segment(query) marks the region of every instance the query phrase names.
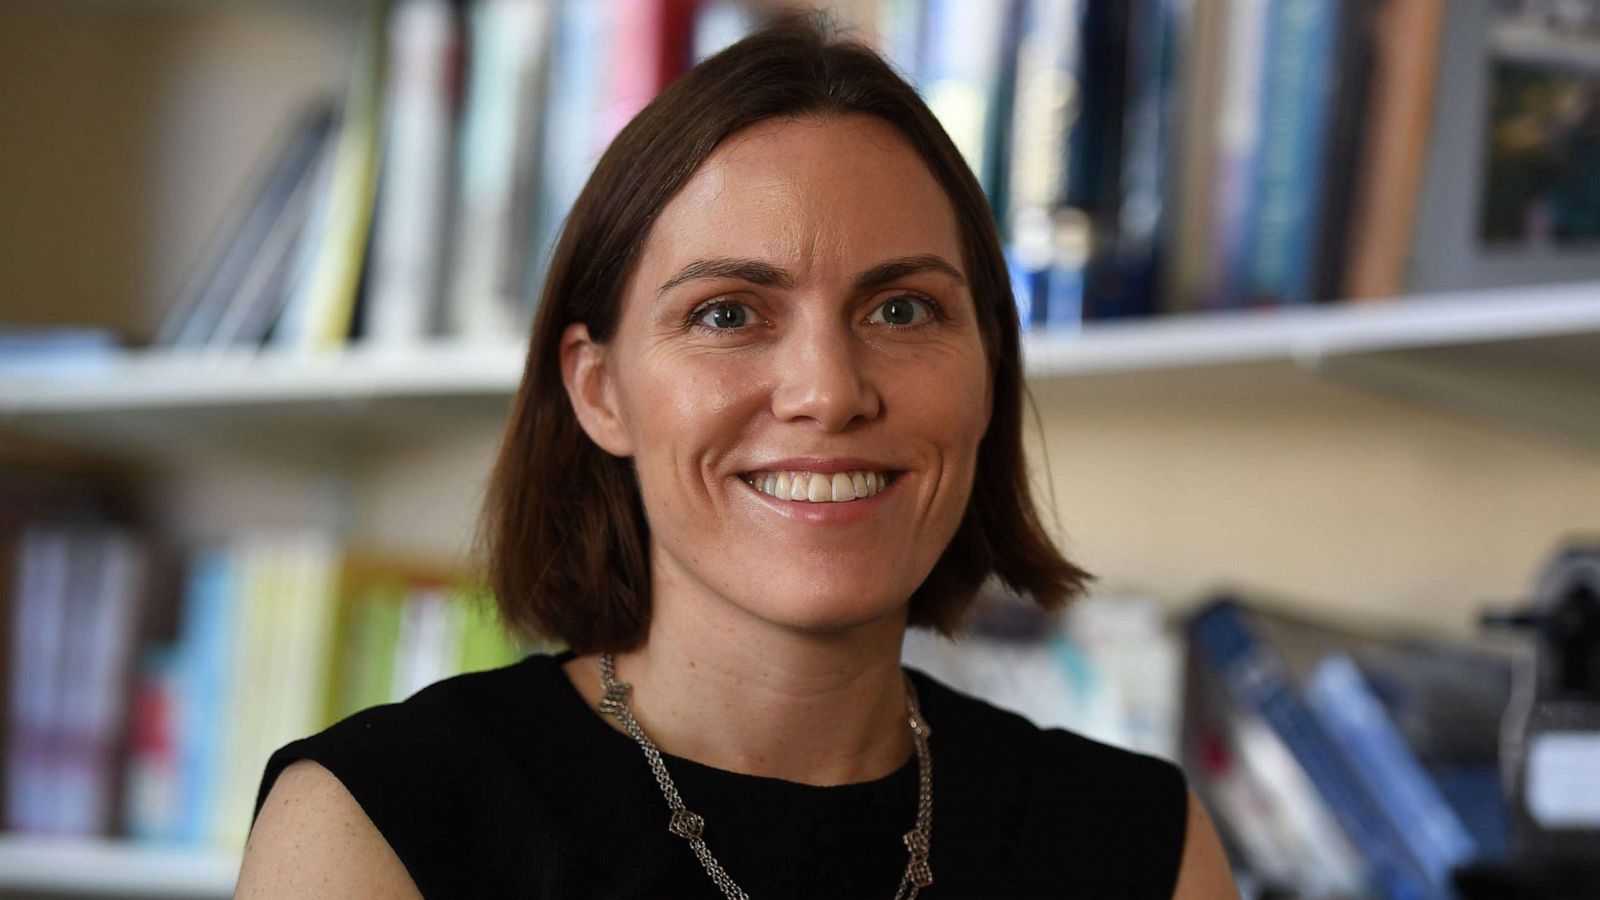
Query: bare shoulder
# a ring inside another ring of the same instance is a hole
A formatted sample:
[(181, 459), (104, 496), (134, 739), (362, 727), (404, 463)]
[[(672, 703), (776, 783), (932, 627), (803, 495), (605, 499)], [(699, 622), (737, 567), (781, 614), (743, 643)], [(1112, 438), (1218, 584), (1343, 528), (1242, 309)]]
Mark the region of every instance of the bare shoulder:
[(300, 760), (286, 767), (273, 784), (248, 839), (235, 898), (357, 896), (395, 900), (422, 896), (396, 854), (342, 783), (322, 765), (310, 760)]
[(1231, 869), (1214, 826), (1202, 801), (1189, 789), (1186, 834), (1177, 884), (1174, 893), (1175, 900), (1237, 900), (1238, 894)]

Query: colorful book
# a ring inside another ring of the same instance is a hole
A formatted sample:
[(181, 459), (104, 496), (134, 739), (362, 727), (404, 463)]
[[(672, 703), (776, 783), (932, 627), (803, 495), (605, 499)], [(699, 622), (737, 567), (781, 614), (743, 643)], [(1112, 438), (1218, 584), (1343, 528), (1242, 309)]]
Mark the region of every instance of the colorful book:
[(1201, 654), (1203, 662), (1215, 670), (1232, 702), (1256, 715), (1275, 732), (1304, 771), (1366, 863), (1372, 888), (1386, 898), (1424, 898), (1432, 896), (1430, 882), (1406, 852), (1404, 843), (1331, 742), (1323, 728), (1297, 692), (1283, 659), (1256, 634), (1247, 611), (1235, 601), (1219, 600), (1205, 607), (1189, 624), (1193, 652)]

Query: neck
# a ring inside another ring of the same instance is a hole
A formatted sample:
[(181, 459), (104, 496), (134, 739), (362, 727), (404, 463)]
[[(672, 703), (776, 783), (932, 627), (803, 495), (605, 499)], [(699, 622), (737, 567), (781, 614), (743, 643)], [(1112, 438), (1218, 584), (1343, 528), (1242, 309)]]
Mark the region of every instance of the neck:
[[(904, 614), (833, 633), (804, 632), (748, 621), (750, 617), (713, 606), (686, 603), (657, 590), (647, 640), (639, 649), (615, 654), (617, 680), (633, 685), (625, 700), (641, 726), (662, 751), (721, 769), (817, 785), (843, 784), (882, 778), (902, 766), (914, 751), (906, 714), (906, 690), (899, 662), (904, 630)], [(597, 653), (569, 662), (568, 674), (593, 707), (602, 692)], [(621, 725), (608, 715), (605, 721), (620, 730)]]

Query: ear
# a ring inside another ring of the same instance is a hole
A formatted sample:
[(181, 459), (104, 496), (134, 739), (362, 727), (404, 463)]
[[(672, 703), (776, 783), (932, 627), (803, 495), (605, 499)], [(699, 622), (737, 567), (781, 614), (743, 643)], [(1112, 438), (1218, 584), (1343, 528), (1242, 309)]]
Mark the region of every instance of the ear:
[(564, 385), (578, 421), (590, 438), (605, 451), (617, 457), (633, 456), (632, 444), (617, 400), (613, 374), (607, 366), (606, 352), (607, 346), (591, 339), (586, 324), (573, 322), (564, 330), (560, 344), (560, 365)]

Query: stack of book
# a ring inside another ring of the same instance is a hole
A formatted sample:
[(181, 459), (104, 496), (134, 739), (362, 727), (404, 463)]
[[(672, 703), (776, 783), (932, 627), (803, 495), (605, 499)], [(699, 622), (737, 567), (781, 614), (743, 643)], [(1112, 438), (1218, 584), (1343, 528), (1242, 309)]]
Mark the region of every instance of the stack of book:
[[(1595, 241), (1596, 207), (1582, 190), (1583, 149), (1596, 135), (1591, 115), (1538, 107), (1538, 84), (1595, 110), (1600, 41), (1565, 40), (1541, 13), (1474, 1), (1471, 34), (1446, 33), (1442, 0), (840, 0), (823, 6), (883, 54), (919, 89), (978, 175), (1000, 225), (1026, 327), (1071, 328), (1088, 319), (1379, 297), (1438, 287), (1439, 245), (1428, 243), (1426, 265), (1415, 265), (1414, 233), (1434, 234), (1425, 177), (1503, 131), (1564, 115), (1535, 147), (1494, 143), (1493, 165), (1472, 177), (1486, 204), (1476, 244), (1504, 256), (1536, 240)], [(790, 3), (725, 0), (397, 0), (377, 4), (358, 30), (348, 88), (291, 122), (159, 330), (158, 344), (207, 352), (236, 346), (332, 349), (354, 340), (401, 348), (423, 340), (520, 338), (530, 325), (549, 252), (570, 205), (604, 147), (630, 117), (693, 62), (723, 47)], [(1499, 52), (1490, 37), (1510, 28), (1516, 38), (1492, 85), (1475, 88), (1514, 121), (1489, 122), (1462, 147), (1440, 147), (1435, 111), (1461, 108), (1454, 81), (1436, 78), (1436, 59)], [(1530, 231), (1540, 213), (1561, 217), (1559, 234)]]
[(1498, 651), (1431, 640), (1379, 639), (1322, 626), (1220, 598), (1196, 612), (1187, 627), (1189, 649), (1182, 744), (1185, 767), (1211, 810), (1238, 869), (1257, 887), (1300, 895), (1371, 895), (1389, 898), (1452, 898), (1456, 870), (1504, 858), (1509, 827), (1499, 765), (1500, 719), (1511, 694), (1512, 660)]
[(6, 666), (5, 827), (11, 831), (58, 836), (122, 835), (173, 846), (239, 849), (247, 836), (256, 783), (269, 752), (361, 708), (399, 700), (444, 676), (512, 663), (529, 650), (504, 638), (485, 593), (446, 573), (362, 558), (318, 531), (280, 530), (246, 534), (185, 553), (165, 548), (143, 531), (108, 521), (65, 521), (52, 517), (15, 524), (0, 547), (8, 576), (0, 588), (0, 606), (13, 639)]

